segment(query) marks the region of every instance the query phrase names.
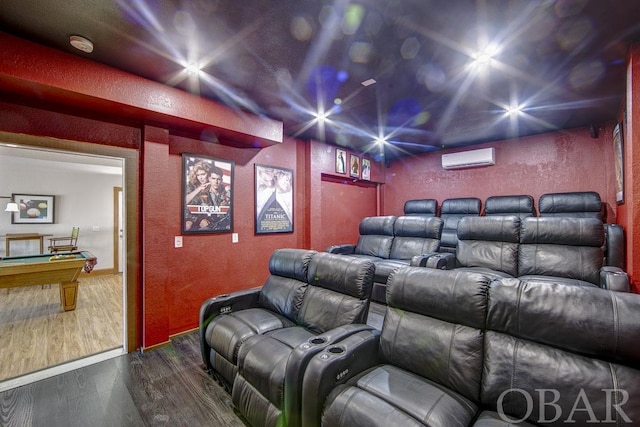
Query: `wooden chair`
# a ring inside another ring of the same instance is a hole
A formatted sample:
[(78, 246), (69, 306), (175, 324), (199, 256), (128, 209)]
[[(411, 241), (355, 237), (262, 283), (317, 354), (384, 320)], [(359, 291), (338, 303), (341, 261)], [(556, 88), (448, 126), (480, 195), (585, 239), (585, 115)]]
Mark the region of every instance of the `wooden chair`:
[(74, 227), (71, 232), (71, 236), (65, 237), (53, 237), (48, 239), (50, 243), (48, 247), (50, 253), (55, 253), (62, 252), (73, 251), (78, 249), (77, 245), (77, 241), (79, 233), (79, 227)]

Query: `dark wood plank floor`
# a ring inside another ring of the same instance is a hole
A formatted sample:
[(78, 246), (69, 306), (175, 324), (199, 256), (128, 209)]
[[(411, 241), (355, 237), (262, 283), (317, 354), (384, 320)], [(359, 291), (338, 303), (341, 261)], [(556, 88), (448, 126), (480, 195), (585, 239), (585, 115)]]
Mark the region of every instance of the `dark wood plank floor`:
[(125, 426), (246, 426), (240, 417), (233, 412), (230, 396), (203, 369), (197, 334), (193, 333), (172, 340), (172, 345), (142, 354), (133, 353), (0, 393), (0, 426), (43, 426), (54, 427), (80, 426), (84, 427)]
[[(230, 427), (246, 425), (233, 409), (230, 395), (204, 371), (197, 333), (192, 333), (172, 339), (172, 344), (143, 354), (132, 353), (0, 393), (0, 426), (64, 427), (75, 426), (89, 427), (134, 426), (209, 426)], [(381, 328), (385, 305), (371, 304), (368, 324)]]

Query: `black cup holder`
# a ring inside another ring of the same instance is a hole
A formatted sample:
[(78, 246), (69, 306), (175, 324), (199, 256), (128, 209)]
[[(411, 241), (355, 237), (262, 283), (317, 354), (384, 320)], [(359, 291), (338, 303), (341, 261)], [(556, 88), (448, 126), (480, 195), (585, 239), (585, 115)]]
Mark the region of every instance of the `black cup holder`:
[(326, 341), (326, 339), (318, 337), (314, 338), (313, 337), (310, 341), (311, 344), (318, 345), (324, 344)]
[(339, 347), (329, 347), (327, 351), (332, 354), (340, 354), (344, 352), (344, 349)]

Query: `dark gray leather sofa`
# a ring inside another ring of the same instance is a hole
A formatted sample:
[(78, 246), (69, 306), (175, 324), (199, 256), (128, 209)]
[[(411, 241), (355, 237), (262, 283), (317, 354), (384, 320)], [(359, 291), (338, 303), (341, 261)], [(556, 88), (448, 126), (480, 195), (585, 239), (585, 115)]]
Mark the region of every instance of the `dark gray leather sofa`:
[(325, 347), (367, 327), (366, 323), (374, 271), (373, 263), (366, 259), (295, 249), (279, 249), (272, 254), (269, 265), (271, 274), (262, 288), (209, 299), (201, 306), (200, 325), (202, 354), (207, 368), (231, 390), (233, 404), (242, 416), (253, 426), (294, 425), (299, 417), (301, 376), (310, 357)]
[[(439, 254), (431, 257), (435, 259), (449, 258), (445, 264), (450, 268), (460, 268), (464, 270), (481, 272), (496, 277), (517, 277), (524, 281), (539, 283), (544, 282), (551, 282), (583, 286), (600, 287), (616, 291), (629, 292), (629, 280), (627, 274), (620, 268), (613, 266), (606, 266), (604, 250), (605, 234), (603, 222), (595, 218), (549, 217), (528, 217), (521, 220), (515, 216), (466, 217), (460, 221), (458, 229), (458, 249), (453, 262), (453, 254)], [(425, 265), (429, 267), (434, 260), (428, 260)]]
[(326, 348), (311, 359), (303, 376), (302, 414), (304, 426), (432, 426), (453, 427), (460, 426), (505, 427), (515, 425), (640, 425), (640, 347), (636, 344), (640, 333), (640, 295), (612, 292), (593, 287), (582, 288), (551, 283), (531, 284), (515, 279), (493, 279), (480, 273), (407, 267), (392, 274), (388, 286), (388, 305), (381, 333), (362, 331)]
[[(417, 215), (394, 217), (368, 217), (363, 219), (359, 227), (361, 234), (357, 245), (336, 245), (328, 247), (326, 252), (365, 258), (374, 262), (375, 268), (374, 281), (371, 300), (381, 303), (385, 303), (385, 290), (388, 277), (395, 270), (401, 267), (411, 265), (419, 265), (420, 260), (436, 253), (439, 249), (443, 222), (442, 218)], [(391, 234), (388, 233), (391, 225)]]

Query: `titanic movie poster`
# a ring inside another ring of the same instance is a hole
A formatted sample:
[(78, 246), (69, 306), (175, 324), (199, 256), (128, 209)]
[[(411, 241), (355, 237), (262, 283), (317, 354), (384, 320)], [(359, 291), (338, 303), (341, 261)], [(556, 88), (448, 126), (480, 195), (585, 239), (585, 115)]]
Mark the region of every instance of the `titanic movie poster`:
[(278, 233), (286, 233), (293, 232), (293, 170), (263, 165), (255, 165), (255, 196), (256, 200), (255, 207), (255, 234)]
[(199, 233), (224, 233), (233, 231), (232, 203), (233, 199), (233, 174), (234, 162), (190, 154), (183, 154), (183, 191), (182, 234)]

